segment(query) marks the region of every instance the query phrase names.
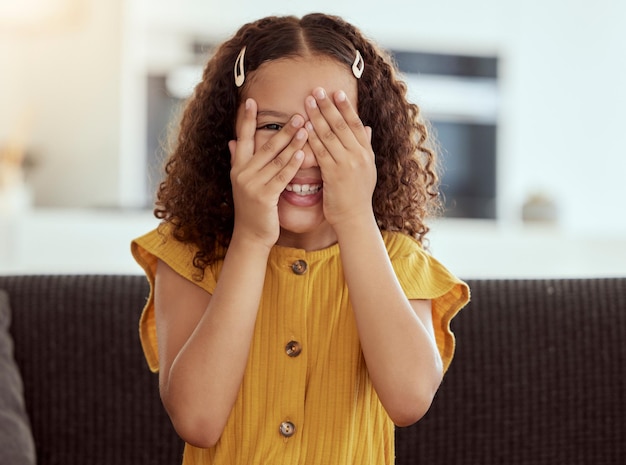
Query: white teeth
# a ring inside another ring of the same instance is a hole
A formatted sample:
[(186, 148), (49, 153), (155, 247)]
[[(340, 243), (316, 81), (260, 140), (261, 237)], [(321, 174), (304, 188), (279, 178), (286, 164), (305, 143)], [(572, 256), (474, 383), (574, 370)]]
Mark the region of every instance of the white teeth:
[(286, 190), (303, 196), (307, 195), (311, 195), (317, 193), (321, 188), (321, 184), (290, 184), (286, 186)]

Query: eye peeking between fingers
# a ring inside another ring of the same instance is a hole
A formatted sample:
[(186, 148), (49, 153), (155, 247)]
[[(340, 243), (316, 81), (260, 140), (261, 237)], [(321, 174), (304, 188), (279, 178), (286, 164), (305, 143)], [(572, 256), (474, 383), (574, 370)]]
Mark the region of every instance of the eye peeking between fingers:
[(278, 123), (266, 123), (268, 124), (264, 124), (257, 127), (257, 130), (279, 131), (284, 127), (284, 125), (279, 123)]

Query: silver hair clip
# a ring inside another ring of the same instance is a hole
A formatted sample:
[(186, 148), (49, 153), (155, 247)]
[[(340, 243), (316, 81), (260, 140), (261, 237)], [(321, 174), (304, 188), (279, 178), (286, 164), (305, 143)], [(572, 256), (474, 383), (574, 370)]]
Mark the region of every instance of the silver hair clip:
[(363, 73), (364, 69), (364, 61), (359, 51), (357, 50), (356, 52), (356, 56), (353, 64), (352, 65), (352, 71), (354, 75), (357, 79), (360, 79)]
[(245, 82), (244, 59), (246, 48), (246, 46), (243, 46), (237, 57), (235, 61), (234, 69), (234, 73), (235, 83), (238, 88), (242, 86)]

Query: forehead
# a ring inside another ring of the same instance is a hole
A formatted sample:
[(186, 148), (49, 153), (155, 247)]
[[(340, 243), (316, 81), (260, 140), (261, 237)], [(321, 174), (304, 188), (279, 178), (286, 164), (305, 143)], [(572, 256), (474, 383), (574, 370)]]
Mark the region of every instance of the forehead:
[(305, 58), (300, 57), (280, 59), (264, 63), (251, 74), (248, 84), (244, 91), (244, 98), (250, 97), (255, 99), (261, 108), (264, 102), (270, 103), (279, 100), (293, 100), (304, 105), (304, 99), (315, 87), (323, 87), (329, 94), (339, 90), (345, 91), (349, 99), (356, 105), (357, 101), (357, 84), (356, 79), (348, 66), (330, 58), (310, 56)]

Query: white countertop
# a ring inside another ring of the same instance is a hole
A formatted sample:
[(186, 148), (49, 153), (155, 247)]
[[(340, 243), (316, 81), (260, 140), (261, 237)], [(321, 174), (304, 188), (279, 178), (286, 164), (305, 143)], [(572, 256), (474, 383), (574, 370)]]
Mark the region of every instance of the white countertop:
[[(452, 220), (445, 219), (434, 223), (429, 236), (431, 253), (454, 273), (463, 279), (478, 278), (592, 277), (626, 276), (626, 238), (612, 237), (573, 237), (565, 235), (556, 228), (536, 226), (503, 227), (492, 221)], [(132, 239), (155, 227), (158, 223), (150, 211), (139, 210), (133, 211), (101, 209), (35, 209), (22, 214), (0, 217), (0, 274), (41, 274), (108, 273), (141, 274), (142, 270), (134, 261), (130, 253), (129, 244)]]

